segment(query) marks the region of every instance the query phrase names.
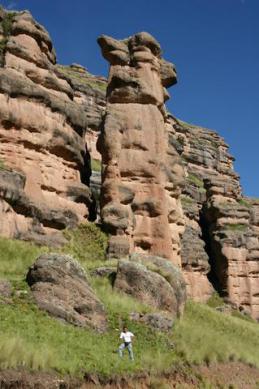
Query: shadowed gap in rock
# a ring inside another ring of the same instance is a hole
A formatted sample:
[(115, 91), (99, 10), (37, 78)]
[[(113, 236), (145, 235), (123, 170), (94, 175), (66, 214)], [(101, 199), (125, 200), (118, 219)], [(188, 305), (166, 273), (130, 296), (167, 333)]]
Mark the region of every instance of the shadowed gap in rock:
[(206, 213), (207, 211), (205, 207), (203, 207), (200, 212), (199, 219), (199, 223), (202, 233), (202, 239), (205, 244), (205, 250), (207, 253), (209, 259), (210, 269), (209, 273), (207, 275), (208, 279), (214, 288), (218, 293), (222, 297), (226, 297), (227, 293), (227, 274), (228, 264), (226, 258), (222, 255), (221, 251), (221, 247), (219, 243), (215, 239), (212, 235), (211, 228), (211, 223), (208, 221)]
[[(92, 174), (91, 163), (91, 157), (86, 145), (85, 149), (85, 153), (83, 157), (84, 161), (82, 168), (80, 168), (80, 176), (81, 182), (89, 187), (90, 187), (90, 178)], [(89, 207), (89, 213), (88, 220), (92, 222), (96, 220), (97, 214), (97, 209), (95, 196), (92, 193), (91, 197), (91, 201)]]

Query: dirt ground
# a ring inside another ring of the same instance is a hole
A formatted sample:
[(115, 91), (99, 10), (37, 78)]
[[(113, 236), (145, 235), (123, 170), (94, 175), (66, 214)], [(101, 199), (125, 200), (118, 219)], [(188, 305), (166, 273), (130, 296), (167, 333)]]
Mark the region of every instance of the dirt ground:
[(94, 375), (87, 375), (84, 380), (79, 380), (68, 377), (62, 378), (54, 374), (42, 373), (43, 372), (34, 373), (23, 370), (18, 371), (14, 370), (10, 370), (0, 371), (0, 389), (100, 389), (98, 388), (111, 389), (187, 389), (202, 388), (207, 389), (211, 388), (228, 389), (259, 389), (259, 369), (244, 364), (240, 362), (230, 362), (219, 364), (213, 364), (209, 366), (198, 366), (188, 367), (187, 369), (175, 370), (162, 376), (154, 377), (147, 374), (142, 374), (129, 377), (112, 377), (106, 380)]

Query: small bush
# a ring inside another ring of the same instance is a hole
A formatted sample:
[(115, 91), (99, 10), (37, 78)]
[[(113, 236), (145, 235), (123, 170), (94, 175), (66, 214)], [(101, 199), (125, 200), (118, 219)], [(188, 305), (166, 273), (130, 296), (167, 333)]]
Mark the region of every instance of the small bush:
[(237, 310), (233, 310), (231, 314), (234, 317), (236, 317), (242, 320), (245, 320), (246, 321), (255, 323), (255, 321), (252, 317), (247, 314), (242, 313)]
[(93, 223), (87, 223), (80, 225), (77, 229), (71, 230), (66, 230), (64, 233), (69, 242), (62, 250), (63, 251), (72, 255), (82, 263), (86, 267), (91, 266), (97, 262), (101, 263), (106, 260), (106, 251), (108, 242), (108, 238), (106, 234), (102, 232), (100, 228)]
[(12, 28), (12, 26), (13, 20), (16, 14), (15, 12), (6, 12), (4, 18), (2, 21), (3, 34), (6, 38), (7, 37), (11, 34)]
[(248, 208), (251, 208), (252, 206), (248, 201), (244, 199), (242, 199), (238, 200), (238, 202), (239, 204), (244, 206)]
[(191, 197), (187, 196), (181, 196), (181, 203), (182, 205), (187, 207), (192, 205), (196, 203), (195, 202)]
[(200, 178), (195, 175), (191, 173), (190, 173), (187, 178), (190, 183), (195, 184), (193, 185), (199, 188), (203, 188), (204, 190), (204, 184), (203, 180), (200, 179)]
[(149, 388), (152, 389), (170, 389), (170, 387), (169, 385), (164, 379), (160, 378), (152, 377), (151, 380)]
[(100, 172), (102, 167), (101, 161), (94, 159), (92, 159), (91, 162), (91, 167), (92, 171), (95, 171)]
[(4, 17), (1, 23), (2, 28), (3, 32), (3, 38), (0, 42), (0, 67), (4, 66), (4, 59), (6, 48), (7, 40), (8, 42), (8, 37), (10, 36), (12, 28), (13, 19), (16, 14), (15, 12), (6, 12), (8, 13), (4, 13)]
[(222, 297), (221, 298), (217, 292), (215, 292), (209, 299), (207, 302), (207, 305), (212, 308), (216, 308), (224, 305), (224, 301)]

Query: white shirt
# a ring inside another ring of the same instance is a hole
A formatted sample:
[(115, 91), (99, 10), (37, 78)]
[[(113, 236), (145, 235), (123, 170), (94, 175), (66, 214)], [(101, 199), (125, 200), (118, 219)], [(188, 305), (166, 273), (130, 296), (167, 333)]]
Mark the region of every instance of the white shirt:
[(131, 338), (134, 337), (134, 334), (128, 331), (126, 332), (121, 332), (120, 336), (121, 337), (119, 338), (124, 340), (124, 342), (129, 343), (131, 342)]

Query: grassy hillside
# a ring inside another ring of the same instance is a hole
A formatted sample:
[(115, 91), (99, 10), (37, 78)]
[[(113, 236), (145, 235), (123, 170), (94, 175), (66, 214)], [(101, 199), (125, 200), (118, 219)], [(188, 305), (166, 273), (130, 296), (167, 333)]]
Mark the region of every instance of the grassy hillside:
[[(7, 240), (2, 238), (0, 242), (0, 278), (7, 278), (11, 280), (15, 290), (12, 304), (0, 304), (0, 368), (15, 368), (22, 366), (34, 370), (48, 370), (53, 369), (59, 372), (81, 376), (86, 372), (98, 372), (104, 375), (126, 372), (147, 371), (154, 373), (167, 370), (173, 365), (187, 363), (199, 364), (204, 363), (209, 364), (214, 361), (240, 360), (259, 367), (259, 327), (257, 323), (222, 313), (207, 305), (188, 302), (182, 320), (177, 321), (172, 331), (167, 334), (158, 333), (143, 325), (128, 321), (129, 313), (133, 311), (146, 312), (151, 309), (133, 299), (113, 291), (108, 280), (100, 280), (92, 278), (91, 282), (98, 295), (104, 303), (108, 312), (109, 326), (107, 333), (100, 335), (91, 330), (77, 328), (54, 319), (38, 309), (33, 302), (24, 279), (28, 267), (41, 251), (45, 251), (49, 248), (40, 248), (25, 242)], [(86, 269), (98, 266), (105, 261), (103, 255), (107, 239), (95, 226), (91, 225), (70, 233), (70, 242), (64, 251), (76, 254)], [(122, 323), (127, 323), (136, 336), (134, 348), (136, 359), (134, 363), (129, 362), (127, 356), (121, 361), (116, 354), (119, 333)], [(89, 245), (89, 235), (92, 241)], [(94, 260), (90, 260), (92, 253)]]

